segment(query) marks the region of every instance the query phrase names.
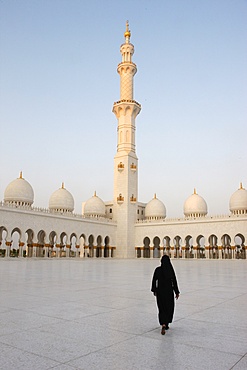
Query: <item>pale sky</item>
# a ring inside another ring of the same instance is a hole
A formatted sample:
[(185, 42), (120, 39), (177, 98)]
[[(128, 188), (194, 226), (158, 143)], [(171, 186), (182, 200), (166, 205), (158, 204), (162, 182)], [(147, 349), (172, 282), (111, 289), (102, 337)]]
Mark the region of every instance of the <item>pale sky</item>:
[(96, 189), (98, 196), (105, 201), (113, 199), (113, 158), (116, 153), (117, 135), (117, 121), (112, 111), (113, 102), (120, 99), (120, 83), (116, 68), (121, 59), (120, 46), (124, 41), (125, 21), (129, 20), (132, 42), (135, 47), (133, 62), (137, 64), (138, 71), (134, 83), (134, 99), (142, 105), (142, 110), (136, 121), (136, 150), (139, 161), (139, 201), (147, 202), (153, 198), (154, 192), (167, 208), (167, 217), (182, 217), (184, 201), (196, 190), (207, 201), (209, 215), (229, 213), (229, 198), (239, 187), (240, 182), (247, 187), (247, 0), (159, 0), (92, 1), (74, 0), (0, 0), (0, 200), (4, 199), (5, 187), (23, 171), (23, 176), (33, 187), (35, 196), (34, 206), (48, 208), (50, 195), (65, 182), (65, 187), (74, 196), (76, 213), (81, 213), (81, 203), (91, 197)]

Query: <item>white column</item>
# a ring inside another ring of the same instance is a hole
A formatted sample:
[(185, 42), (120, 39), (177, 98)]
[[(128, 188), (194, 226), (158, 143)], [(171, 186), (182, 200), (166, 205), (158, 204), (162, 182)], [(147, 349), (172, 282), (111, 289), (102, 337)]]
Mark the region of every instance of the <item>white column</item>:
[(48, 256), (48, 247), (49, 249), (48, 245), (45, 244), (44, 247), (45, 255), (44, 253), (44, 258), (47, 258)]
[(23, 258), (23, 249), (24, 243), (23, 242), (19, 242), (19, 251), (18, 258)]
[(37, 250), (36, 244), (33, 244), (32, 250), (33, 250), (32, 256), (33, 258), (36, 257), (36, 252), (37, 252), (36, 248)]
[(206, 259), (209, 259), (209, 249), (207, 248), (205, 248), (205, 253)]
[(70, 245), (65, 245), (66, 251), (66, 258), (70, 257)]
[(12, 241), (6, 241), (5, 246), (6, 244), (6, 250), (5, 257), (10, 257), (10, 251), (12, 243)]

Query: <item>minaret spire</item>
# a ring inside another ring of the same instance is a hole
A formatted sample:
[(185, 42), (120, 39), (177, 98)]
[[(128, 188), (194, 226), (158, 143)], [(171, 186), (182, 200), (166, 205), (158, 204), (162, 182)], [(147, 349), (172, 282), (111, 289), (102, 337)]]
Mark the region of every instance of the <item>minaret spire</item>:
[(126, 24), (126, 30), (124, 34), (126, 44), (127, 42), (128, 44), (130, 39), (131, 33), (129, 29), (129, 22), (127, 19)]

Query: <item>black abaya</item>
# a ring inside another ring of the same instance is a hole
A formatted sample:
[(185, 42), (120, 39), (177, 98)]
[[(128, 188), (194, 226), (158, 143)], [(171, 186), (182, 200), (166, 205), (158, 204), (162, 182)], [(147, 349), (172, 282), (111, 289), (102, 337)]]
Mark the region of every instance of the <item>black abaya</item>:
[(176, 276), (170, 260), (168, 256), (163, 256), (161, 262), (161, 266), (156, 268), (153, 275), (151, 291), (156, 295), (157, 303), (159, 314), (159, 321), (160, 325), (167, 325), (172, 322), (174, 311), (174, 293), (179, 296), (179, 291)]

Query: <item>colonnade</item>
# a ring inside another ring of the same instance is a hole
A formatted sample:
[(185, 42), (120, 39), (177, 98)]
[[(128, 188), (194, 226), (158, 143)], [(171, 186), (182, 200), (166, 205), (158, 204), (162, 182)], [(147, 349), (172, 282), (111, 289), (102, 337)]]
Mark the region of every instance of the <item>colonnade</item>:
[(12, 257), (25, 258), (23, 257), (32, 258), (60, 258), (64, 257), (68, 258), (72, 257), (77, 258), (110, 258), (114, 257), (114, 252), (116, 248), (111, 246), (85, 245), (76, 245), (73, 251), (70, 244), (64, 245), (57, 244), (53, 245), (47, 244), (41, 245), (37, 243), (27, 244), (29, 243), (19, 242), (19, 248), (15, 249), (15, 253), (13, 253), (12, 245), (13, 241), (6, 241), (4, 246), (1, 250), (1, 241), (0, 244), (0, 248), (2, 253), (0, 257), (4, 257), (7, 258)]
[(176, 258), (187, 259), (191, 258), (198, 259), (246, 259), (246, 248), (243, 246), (240, 248), (236, 246), (231, 246), (225, 247), (221, 246), (213, 247), (207, 246), (203, 248), (197, 246), (189, 248), (183, 247), (179, 248), (171, 247), (168, 248), (164, 246), (159, 248), (151, 247), (150, 248), (144, 247), (136, 247), (135, 250), (136, 254), (136, 258), (160, 258), (164, 254), (169, 255), (171, 259)]

